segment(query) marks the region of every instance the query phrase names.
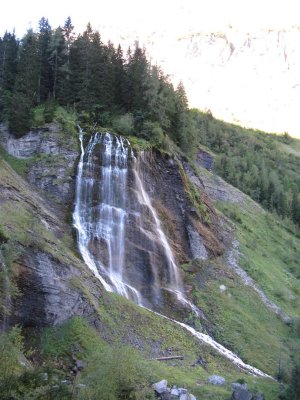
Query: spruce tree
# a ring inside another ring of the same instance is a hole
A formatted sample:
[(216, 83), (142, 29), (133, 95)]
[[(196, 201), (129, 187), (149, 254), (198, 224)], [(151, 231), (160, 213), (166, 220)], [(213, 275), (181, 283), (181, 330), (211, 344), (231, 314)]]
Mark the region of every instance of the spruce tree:
[(39, 46), (37, 35), (31, 30), (29, 30), (22, 40), (21, 44), (18, 67), (18, 71), (12, 97), (12, 106), (9, 115), (9, 126), (11, 130), (15, 135), (19, 136), (26, 132), (30, 128), (31, 122), (31, 111), (33, 106), (37, 104), (40, 73)]
[(43, 102), (49, 99), (51, 95), (51, 68), (49, 62), (49, 46), (51, 38), (51, 27), (49, 24), (48, 19), (42, 17), (39, 23), (38, 46), (39, 68), (38, 88), (37, 95), (37, 103)]

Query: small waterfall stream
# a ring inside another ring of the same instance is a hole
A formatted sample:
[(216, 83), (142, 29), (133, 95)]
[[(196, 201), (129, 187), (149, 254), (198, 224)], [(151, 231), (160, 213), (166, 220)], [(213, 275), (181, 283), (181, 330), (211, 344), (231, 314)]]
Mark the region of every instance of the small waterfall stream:
[(1, 245), (0, 247), (0, 265), (2, 273), (3, 279), (3, 304), (4, 308), (3, 310), (2, 327), (2, 331), (4, 332), (8, 329), (9, 319), (9, 315), (11, 307), (12, 300), (11, 297), (10, 280), (9, 279), (7, 266), (4, 258), (2, 252)]
[[(149, 306), (149, 300), (143, 296), (141, 286), (138, 280), (131, 279), (133, 275), (138, 275), (140, 271), (132, 274), (126, 265), (126, 230), (130, 226), (132, 214), (136, 218), (141, 218), (141, 209), (146, 209), (155, 232), (151, 234), (141, 226), (140, 230), (150, 241), (149, 248), (157, 243), (160, 246), (167, 277), (164, 288), (155, 288), (151, 293), (157, 293), (162, 289), (166, 289), (174, 294), (179, 302), (187, 306), (199, 317), (199, 311), (196, 306), (187, 299), (184, 293), (182, 280), (172, 250), (164, 233), (158, 215), (144, 186), (141, 172), (140, 163), (135, 157), (127, 139), (120, 136), (112, 135), (108, 133), (97, 133), (91, 137), (85, 148), (83, 133), (80, 128), (80, 138), (81, 152), (77, 174), (75, 210), (73, 216), (73, 223), (77, 231), (79, 250), (85, 262), (102, 284), (107, 291), (114, 291), (144, 307), (162, 317), (180, 325), (201, 341), (210, 345), (241, 368), (258, 376), (270, 377), (261, 371), (244, 363), (239, 357), (215, 341), (209, 336), (199, 332), (184, 323), (171, 319), (154, 311)], [(133, 174), (136, 198), (132, 201), (132, 193), (129, 193), (129, 174), (131, 170)], [(157, 286), (159, 272), (152, 269), (152, 284)]]

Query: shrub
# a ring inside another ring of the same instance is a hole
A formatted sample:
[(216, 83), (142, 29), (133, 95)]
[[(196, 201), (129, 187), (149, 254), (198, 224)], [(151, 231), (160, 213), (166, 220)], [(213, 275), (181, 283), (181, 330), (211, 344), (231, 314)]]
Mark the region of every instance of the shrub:
[(112, 126), (114, 130), (118, 133), (123, 134), (130, 134), (133, 132), (134, 124), (134, 120), (132, 114), (128, 113), (114, 118), (112, 122)]
[(108, 400), (127, 399), (137, 400), (154, 399), (154, 393), (148, 384), (151, 372), (148, 364), (142, 360), (137, 351), (129, 347), (119, 347), (112, 349), (108, 347), (90, 355), (88, 365), (84, 372), (83, 381), (86, 385), (86, 389), (81, 392), (81, 399), (97, 400), (101, 398)]

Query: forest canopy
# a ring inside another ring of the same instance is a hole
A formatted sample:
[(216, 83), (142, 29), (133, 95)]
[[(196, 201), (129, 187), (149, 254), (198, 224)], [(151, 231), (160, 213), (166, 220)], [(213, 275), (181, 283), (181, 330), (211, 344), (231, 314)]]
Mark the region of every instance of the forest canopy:
[(189, 109), (187, 96), (182, 82), (175, 88), (166, 74), (156, 65), (152, 65), (147, 56), (146, 50), (137, 43), (124, 54), (120, 45), (115, 47), (111, 42), (103, 43), (99, 32), (93, 30), (89, 23), (82, 34), (75, 35), (71, 17), (67, 18), (63, 27), (52, 28), (44, 16), (39, 22), (38, 31), (28, 30), (22, 39), (17, 39), (14, 33), (6, 32), (0, 39), (0, 121), (4, 122), (15, 136), (20, 137), (36, 125), (37, 109), (42, 116), (39, 121), (45, 123), (53, 121), (57, 106), (76, 113), (79, 119), (109, 127), (120, 133), (134, 135), (148, 140), (158, 147), (165, 148), (173, 141), (187, 157), (194, 159), (199, 145), (204, 145), (215, 154), (215, 169), (220, 176), (246, 193), (266, 208), (300, 225), (300, 157), (280, 150), (280, 143), (291, 144), (293, 140), (287, 135), (280, 137), (242, 128), (216, 120), (211, 114)]

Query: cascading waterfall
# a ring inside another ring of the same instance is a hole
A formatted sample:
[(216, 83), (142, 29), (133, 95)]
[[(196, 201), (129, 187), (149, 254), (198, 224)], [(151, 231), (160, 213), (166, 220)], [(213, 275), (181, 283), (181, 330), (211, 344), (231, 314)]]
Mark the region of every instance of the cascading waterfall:
[[(199, 317), (199, 311), (196, 306), (189, 301), (185, 296), (183, 290), (183, 285), (179, 270), (176, 264), (173, 253), (169, 244), (166, 236), (161, 226), (161, 223), (154, 207), (152, 206), (150, 198), (145, 189), (141, 177), (139, 165), (139, 161), (136, 159), (136, 164), (134, 169), (134, 173), (138, 190), (138, 199), (140, 203), (145, 205), (149, 209), (154, 221), (155, 225), (155, 229), (157, 233), (159, 240), (164, 250), (168, 270), (169, 280), (169, 287), (165, 288), (169, 291), (175, 294), (178, 300), (183, 304), (187, 305)], [(141, 158), (143, 159), (144, 154), (142, 151)]]
[[(140, 293), (125, 280), (123, 276), (125, 222), (127, 214), (125, 208), (126, 198), (128, 143), (124, 138), (113, 136), (108, 133), (104, 134), (96, 134), (92, 136), (85, 151), (83, 144), (83, 133), (80, 129), (81, 154), (78, 167), (76, 190), (76, 203), (73, 217), (74, 225), (78, 233), (78, 243), (79, 249), (85, 262), (101, 282), (106, 290), (116, 292), (142, 305)], [(101, 166), (95, 164), (95, 157), (103, 157)], [(96, 156), (94, 149), (100, 145), (100, 153)], [(104, 253), (99, 255), (99, 250)]]
[[(146, 208), (154, 227), (156, 238), (150, 237), (151, 242), (158, 242), (165, 260), (164, 266), (167, 270), (167, 276), (166, 289), (176, 295), (177, 300), (191, 309), (199, 317), (199, 311), (196, 306), (187, 299), (184, 294), (182, 280), (171, 249), (166, 236), (163, 231), (160, 220), (145, 188), (141, 176), (139, 161), (135, 157), (127, 139), (107, 133), (97, 133), (91, 137), (85, 149), (83, 142), (83, 133), (80, 128), (80, 136), (81, 154), (78, 166), (76, 189), (76, 202), (73, 217), (74, 226), (77, 230), (78, 242), (79, 249), (85, 262), (102, 284), (107, 291), (114, 291), (134, 301), (141, 306), (149, 309), (147, 300), (142, 296), (138, 281), (134, 281), (126, 270), (125, 262), (126, 256), (126, 228), (130, 222), (130, 217), (140, 218), (140, 211), (132, 209), (132, 202), (128, 197), (128, 176), (129, 172), (128, 163), (133, 163), (133, 173), (137, 204), (142, 208)], [(244, 363), (239, 357), (215, 341), (209, 336), (199, 332), (185, 324), (162, 315), (150, 309), (158, 315), (180, 325), (200, 340), (210, 345), (241, 368), (257, 376), (270, 377), (261, 371)], [(153, 278), (156, 285), (158, 271), (152, 271)], [(149, 237), (149, 233), (141, 225), (140, 229), (142, 233)]]

